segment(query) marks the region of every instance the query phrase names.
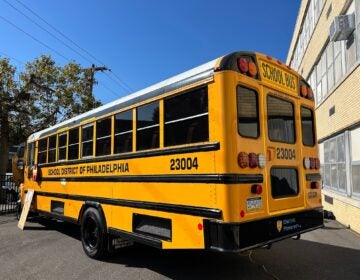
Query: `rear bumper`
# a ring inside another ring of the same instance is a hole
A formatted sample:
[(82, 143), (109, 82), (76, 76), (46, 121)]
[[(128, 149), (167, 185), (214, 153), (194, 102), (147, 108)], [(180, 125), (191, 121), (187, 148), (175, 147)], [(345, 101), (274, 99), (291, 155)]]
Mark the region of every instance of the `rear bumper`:
[(220, 222), (210, 220), (204, 221), (205, 243), (207, 249), (225, 252), (238, 252), (262, 246), (303, 233), (319, 228), (323, 227), (323, 211), (321, 207), (320, 209), (316, 209), (289, 214), (269, 218), (260, 220), (242, 223), (218, 223)]

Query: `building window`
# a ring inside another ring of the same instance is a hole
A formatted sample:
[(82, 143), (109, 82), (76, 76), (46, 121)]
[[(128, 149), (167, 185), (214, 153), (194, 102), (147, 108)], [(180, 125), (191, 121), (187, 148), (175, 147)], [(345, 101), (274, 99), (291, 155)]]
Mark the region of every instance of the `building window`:
[(64, 134), (59, 134), (58, 139), (58, 159), (59, 161), (64, 160), (66, 160), (66, 153), (67, 137), (67, 133), (62, 133)]
[(56, 135), (49, 137), (49, 141), (48, 158), (48, 163), (51, 163), (56, 161)]
[(338, 136), (328, 140), (324, 142), (324, 183), (325, 187), (333, 189), (338, 191), (345, 192), (347, 184), (346, 173), (346, 167), (345, 140), (345, 136), (346, 135), (342, 134)]
[(290, 63), (291, 67), (297, 70), (299, 69), (300, 64), (308, 45), (315, 28), (315, 26), (320, 16), (322, 10), (326, 0), (311, 0), (308, 6), (306, 13), (303, 18), (302, 28), (298, 35), (298, 41), (294, 48), (293, 56)]
[(207, 88), (200, 88), (168, 98), (164, 100), (165, 123), (164, 132), (164, 146), (170, 146), (209, 141), (208, 106), (208, 101)]
[(107, 119), (100, 120), (96, 122), (96, 156), (100, 156), (109, 155), (111, 152), (111, 118), (105, 118)]
[(352, 131), (351, 132), (351, 160), (352, 186), (352, 192), (355, 196), (360, 197), (360, 147), (358, 143), (360, 142), (360, 128), (358, 128)]
[(137, 118), (136, 123), (137, 133), (136, 140), (137, 146), (137, 150), (143, 150), (157, 148), (159, 147), (159, 102), (158, 101), (148, 104), (144, 105), (138, 108), (137, 109)]
[(93, 156), (93, 138), (94, 126), (93, 124), (89, 124), (82, 127), (82, 141), (81, 139), (82, 145), (82, 157), (89, 157)]
[(133, 114), (132, 110), (128, 110), (130, 111), (123, 112), (116, 115), (115, 116), (115, 126), (114, 149), (114, 154), (130, 152), (132, 151), (132, 145), (133, 137), (132, 139), (133, 127)]
[(68, 152), (68, 160), (71, 160), (78, 159), (79, 155), (79, 128), (74, 128), (69, 131), (69, 135)]

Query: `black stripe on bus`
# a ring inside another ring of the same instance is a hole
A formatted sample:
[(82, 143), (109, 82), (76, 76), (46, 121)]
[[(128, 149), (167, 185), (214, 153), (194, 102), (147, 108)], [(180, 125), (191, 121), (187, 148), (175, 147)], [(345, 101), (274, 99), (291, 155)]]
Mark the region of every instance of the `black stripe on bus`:
[(86, 164), (91, 163), (112, 161), (119, 160), (123, 160), (139, 158), (159, 156), (169, 155), (173, 155), (189, 153), (203, 152), (212, 151), (216, 151), (220, 149), (220, 142), (215, 142), (217, 143), (212, 143), (206, 144), (187, 147), (182, 147), (166, 149), (150, 151), (146, 151), (131, 153), (110, 156), (91, 158), (75, 160), (60, 162), (44, 164), (39, 164), (39, 167), (47, 167), (62, 166), (80, 164)]
[(321, 179), (321, 174), (306, 174), (306, 181), (320, 181)]
[(201, 207), (180, 205), (160, 203), (142, 201), (138, 201), (119, 199), (78, 195), (37, 191), (35, 191), (35, 195), (39, 196), (52, 197), (56, 198), (73, 200), (82, 201), (88, 201), (97, 202), (101, 204), (113, 205), (143, 209), (160, 211), (173, 213), (182, 214), (212, 218), (220, 219), (222, 216), (222, 212), (220, 209), (212, 208)]
[(71, 182), (141, 182), (164, 183), (203, 183), (226, 184), (248, 184), (263, 183), (263, 174), (180, 174), (168, 174), (166, 175), (130, 175), (108, 176), (65, 177), (43, 177), (39, 180), (44, 182), (48, 181)]

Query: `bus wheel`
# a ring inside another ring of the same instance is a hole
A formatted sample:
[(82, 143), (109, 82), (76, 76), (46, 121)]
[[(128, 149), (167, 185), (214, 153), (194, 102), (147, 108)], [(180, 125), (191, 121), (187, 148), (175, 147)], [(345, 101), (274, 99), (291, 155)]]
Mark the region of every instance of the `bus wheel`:
[(81, 237), (83, 248), (87, 256), (96, 259), (100, 259), (104, 258), (107, 254), (107, 234), (106, 229), (104, 225), (104, 221), (99, 213), (95, 208), (89, 207), (84, 212), (81, 224)]

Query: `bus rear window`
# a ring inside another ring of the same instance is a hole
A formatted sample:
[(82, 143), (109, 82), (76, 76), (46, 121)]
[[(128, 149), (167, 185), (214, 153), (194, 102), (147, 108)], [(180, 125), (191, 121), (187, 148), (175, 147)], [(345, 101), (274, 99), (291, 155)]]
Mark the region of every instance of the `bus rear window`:
[(303, 145), (308, 146), (314, 146), (315, 144), (314, 125), (313, 111), (310, 109), (303, 107), (301, 107), (301, 119), (302, 133), (302, 137)]
[(267, 100), (268, 122), (268, 134), (271, 141), (295, 144), (295, 137), (294, 114), (294, 107), (292, 103), (276, 97), (268, 95)]
[(253, 90), (244, 87), (238, 86), (237, 89), (237, 99), (238, 121), (238, 130), (239, 134), (243, 137), (254, 138), (259, 138), (259, 124), (258, 103), (258, 99), (257, 92)]

